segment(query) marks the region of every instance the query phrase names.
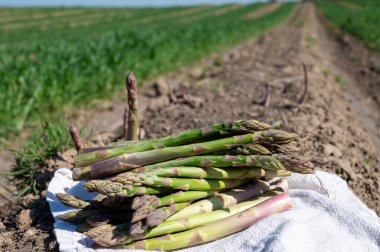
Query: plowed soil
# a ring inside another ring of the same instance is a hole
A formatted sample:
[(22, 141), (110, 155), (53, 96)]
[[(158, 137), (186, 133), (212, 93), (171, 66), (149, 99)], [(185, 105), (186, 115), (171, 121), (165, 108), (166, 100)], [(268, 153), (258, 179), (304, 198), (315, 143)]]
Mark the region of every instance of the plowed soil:
[[(380, 169), (379, 151), (380, 145), (378, 128), (380, 127), (379, 114), (380, 102), (378, 97), (380, 85), (379, 56), (372, 53), (361, 43), (350, 37), (334, 30), (330, 30), (328, 24), (320, 15), (310, 2), (298, 6), (288, 21), (262, 36), (247, 42), (221, 55), (216, 55), (193, 67), (163, 76), (140, 90), (141, 97), (142, 127), (146, 138), (158, 137), (211, 123), (246, 118), (254, 118), (271, 123), (281, 123), (285, 129), (300, 133), (299, 146), (303, 155), (316, 161), (318, 169), (334, 173), (346, 180), (353, 192), (374, 211), (380, 214), (380, 195), (379, 191)], [(52, 230), (53, 220), (49, 213), (48, 205), (42, 197), (28, 197), (3, 220), (4, 225), (0, 226), (0, 246), (6, 250), (54, 250), (58, 249)], [(78, 118), (78, 123), (88, 122), (96, 130), (103, 129), (115, 129), (116, 136), (121, 122), (124, 104), (119, 101), (109, 101), (105, 109), (90, 111)], [(306, 98), (303, 103), (299, 102), (304, 90), (304, 75), (302, 64), (306, 66), (308, 78), (308, 90)], [(263, 105), (263, 98), (266, 93), (271, 95), (268, 106)], [(105, 139), (99, 136), (97, 142)]]

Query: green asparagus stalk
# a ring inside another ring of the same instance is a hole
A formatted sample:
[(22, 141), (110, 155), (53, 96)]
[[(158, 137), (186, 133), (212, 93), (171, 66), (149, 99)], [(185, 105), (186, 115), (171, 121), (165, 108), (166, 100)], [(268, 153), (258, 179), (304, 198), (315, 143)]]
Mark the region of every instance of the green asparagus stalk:
[(133, 242), (139, 239), (145, 239), (168, 234), (171, 234), (203, 226), (212, 223), (217, 222), (235, 215), (269, 200), (277, 196), (284, 195), (288, 198), (287, 193), (284, 193), (282, 188), (278, 188), (274, 190), (266, 192), (250, 200), (231, 206), (227, 208), (190, 216), (171, 221), (167, 220), (155, 227), (148, 229), (145, 235), (137, 238), (133, 237), (127, 232), (123, 231), (123, 225), (104, 228), (103, 227), (102, 232), (98, 232), (89, 236), (98, 244), (104, 247), (107, 247), (119, 244), (125, 244)]
[(123, 141), (113, 142), (107, 145), (103, 146), (93, 147), (85, 148), (81, 149), (80, 153), (84, 153), (95, 152), (97, 151), (111, 149), (120, 147), (130, 145), (132, 145), (143, 142), (145, 140), (135, 141), (129, 141), (121, 140)]
[(312, 164), (309, 159), (301, 158), (297, 156), (293, 155), (273, 154), (271, 155), (278, 160), (289, 170), (295, 170), (293, 169), (301, 170), (303, 169), (308, 170), (306, 169), (313, 170), (314, 168), (313, 162)]
[(260, 155), (239, 155), (235, 156), (227, 155), (223, 156), (217, 155), (206, 155), (204, 156), (196, 156), (184, 158), (177, 159), (168, 161), (145, 166), (146, 169), (150, 169), (164, 167), (196, 166), (197, 167), (216, 167), (220, 168), (227, 167), (256, 167), (261, 168), (265, 170), (285, 170), (282, 164), (276, 159), (270, 156)]
[(56, 192), (56, 196), (60, 202), (69, 207), (71, 207), (81, 209), (88, 209), (93, 208), (93, 207), (90, 202), (82, 200), (74, 196), (69, 194), (57, 193)]
[(272, 152), (262, 145), (258, 144), (245, 144), (230, 151), (232, 152), (227, 154), (240, 155), (268, 155)]
[(146, 224), (150, 227), (154, 227), (160, 224), (174, 214), (188, 206), (191, 202), (184, 202), (182, 203), (176, 203), (166, 207), (159, 208), (147, 215), (146, 220)]
[(215, 195), (218, 192), (214, 191), (179, 191), (179, 192), (159, 198), (153, 195), (151, 195), (150, 199), (145, 201), (140, 198), (137, 197), (133, 200), (131, 208), (134, 210), (149, 205), (156, 207), (168, 206), (169, 205), (176, 203), (184, 202), (189, 201), (193, 201)]
[(242, 134), (270, 129), (270, 125), (254, 120), (241, 120), (228, 123), (216, 124), (203, 128), (186, 131), (176, 134), (158, 139), (143, 141), (135, 144), (122, 146), (110, 149), (80, 154), (75, 157), (75, 166), (78, 167), (91, 165), (97, 162), (125, 154), (140, 152), (166, 147), (177, 146), (197, 141), (203, 138), (217, 136), (221, 136), (226, 133)]
[[(95, 179), (118, 173), (145, 165), (164, 161), (182, 157), (200, 155), (220, 150), (230, 149), (243, 144), (255, 142), (273, 142), (271, 141), (279, 142), (288, 141), (294, 139), (296, 135), (282, 131), (274, 130), (267, 130), (269, 131), (254, 132), (256, 133), (230, 137), (207, 142), (200, 143), (160, 149), (123, 155), (96, 163), (91, 168), (91, 177)], [(279, 162), (277, 162), (281, 170), (283, 168)], [(277, 167), (270, 167), (273, 169), (280, 169)]]
[(246, 185), (236, 188), (230, 190), (200, 201), (194, 203), (168, 218), (168, 220), (174, 220), (190, 216), (214, 211), (215, 210), (226, 208), (249, 199), (265, 192), (271, 188), (267, 182), (258, 180)]
[(268, 148), (272, 153), (280, 153), (286, 155), (293, 155), (291, 154), (298, 151), (298, 149), (295, 145), (295, 142), (290, 142), (287, 144), (264, 144), (264, 146)]
[(228, 213), (224, 211), (219, 212), (226, 215), (221, 220), (183, 232), (150, 239), (142, 240), (126, 246), (124, 245), (117, 246), (114, 248), (140, 249), (153, 250), (159, 250), (164, 251), (177, 249), (213, 241), (245, 229), (262, 219), (272, 214), (281, 212), (287, 210), (291, 207), (291, 202), (287, 193), (278, 195), (258, 205), (255, 205), (243, 211), (227, 217)]
[(89, 210), (76, 210), (68, 212), (64, 214), (58, 216), (59, 219), (75, 224), (79, 224), (85, 222), (86, 219), (92, 215), (104, 212), (104, 211), (97, 209), (93, 209)]
[(251, 167), (238, 169), (209, 167), (210, 168), (194, 167), (165, 167), (163, 168), (157, 168), (148, 170), (145, 168), (138, 168), (129, 172), (123, 173), (111, 178), (112, 181), (118, 182), (123, 184), (127, 184), (134, 181), (138, 181), (150, 176), (164, 177), (191, 178), (198, 179), (202, 178), (213, 179), (235, 179), (258, 178), (265, 176), (265, 172), (263, 169)]
[(128, 113), (128, 123), (127, 140), (138, 140), (139, 132), (139, 122), (138, 107), (138, 103), (137, 86), (136, 79), (132, 72), (130, 72), (127, 77), (126, 79), (126, 83), (128, 94), (128, 108), (129, 106)]
[(101, 180), (92, 180), (85, 183), (84, 184), (85, 189), (90, 192), (94, 192), (95, 191), (100, 193), (109, 197), (130, 197), (135, 195), (154, 194), (167, 194), (171, 192), (171, 190), (167, 188), (161, 187), (137, 187), (129, 185), (124, 185), (120, 183), (113, 182)]

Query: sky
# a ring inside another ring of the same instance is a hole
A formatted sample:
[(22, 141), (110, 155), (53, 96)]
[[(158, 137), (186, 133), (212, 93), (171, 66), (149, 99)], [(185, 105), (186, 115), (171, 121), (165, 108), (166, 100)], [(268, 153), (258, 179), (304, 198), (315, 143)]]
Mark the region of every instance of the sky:
[(162, 6), (185, 5), (212, 4), (237, 3), (241, 3), (260, 2), (266, 0), (133, 0), (106, 0), (108, 1), (100, 0), (89, 0), (85, 1), (77, 0), (0, 0), (0, 6), (59, 6), (108, 6), (119, 7), (126, 6), (131, 7), (154, 6)]

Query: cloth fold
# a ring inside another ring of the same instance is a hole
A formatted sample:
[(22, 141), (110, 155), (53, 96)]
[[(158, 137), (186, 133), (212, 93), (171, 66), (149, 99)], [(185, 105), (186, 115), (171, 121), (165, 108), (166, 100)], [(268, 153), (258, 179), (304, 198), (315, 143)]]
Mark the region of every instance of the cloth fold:
[[(313, 251), (317, 252), (324, 251), (380, 251), (380, 218), (352, 193), (345, 182), (335, 175), (324, 172), (318, 171), (314, 174), (307, 175), (295, 174), (287, 178), (289, 184), (290, 194), (293, 204), (293, 209), (267, 217), (245, 230), (216, 241), (202, 245), (180, 250), (188, 252), (203, 251), (207, 252), (220, 251)], [(83, 189), (82, 182), (73, 182), (71, 170), (64, 168), (57, 170), (48, 188), (47, 199), (53, 216), (55, 220), (54, 231), (61, 251), (69, 252), (80, 251), (111, 251), (107, 249), (92, 249), (93, 242), (84, 235), (74, 231), (77, 226), (58, 219), (57, 216), (73, 209), (65, 206), (55, 197), (55, 193), (69, 193), (84, 199), (92, 199), (96, 194), (87, 192)], [(117, 251), (129, 251), (127, 250), (113, 250)]]

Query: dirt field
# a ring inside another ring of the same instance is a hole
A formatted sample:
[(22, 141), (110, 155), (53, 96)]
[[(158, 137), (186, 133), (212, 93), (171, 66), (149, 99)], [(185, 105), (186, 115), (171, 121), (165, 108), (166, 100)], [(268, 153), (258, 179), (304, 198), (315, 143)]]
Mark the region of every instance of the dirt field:
[[(155, 86), (147, 86), (141, 90), (141, 109), (143, 118), (141, 124), (147, 138), (157, 137), (191, 128), (203, 126), (210, 123), (245, 118), (254, 118), (272, 123), (281, 122), (287, 130), (291, 130), (300, 134), (299, 145), (305, 157), (310, 157), (320, 164), (317, 168), (334, 173), (346, 180), (353, 192), (371, 208), (380, 214), (380, 195), (379, 191), (380, 169), (379, 151), (380, 147), (379, 132), (380, 122), (379, 118), (380, 100), (375, 94), (379, 92), (380, 80), (379, 56), (369, 52), (362, 44), (348, 36), (326, 29), (326, 23), (319, 15), (312, 4), (307, 3), (298, 7), (288, 21), (259, 38), (247, 42), (231, 50), (226, 54), (213, 57), (194, 68), (186, 69), (164, 76), (160, 79), (152, 82)], [(43, 197), (29, 197), (24, 199), (19, 206), (11, 208), (0, 226), (0, 246), (6, 250), (58, 250), (52, 230), (53, 220), (49, 213), (48, 205)], [(88, 121), (97, 132), (104, 128), (115, 129), (121, 124), (123, 103), (119, 101), (109, 101), (101, 111), (87, 111), (86, 116), (79, 115), (78, 124)], [(306, 64), (308, 75), (308, 96), (302, 104), (298, 103), (304, 87), (303, 80), (302, 63)], [(270, 105), (266, 107), (261, 104), (267, 85), (272, 88)]]

